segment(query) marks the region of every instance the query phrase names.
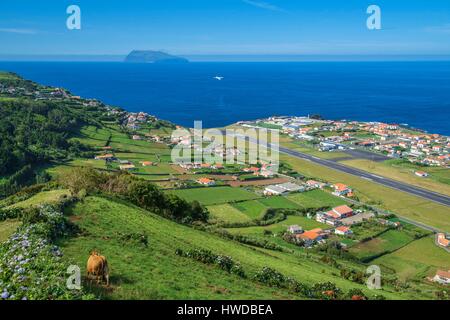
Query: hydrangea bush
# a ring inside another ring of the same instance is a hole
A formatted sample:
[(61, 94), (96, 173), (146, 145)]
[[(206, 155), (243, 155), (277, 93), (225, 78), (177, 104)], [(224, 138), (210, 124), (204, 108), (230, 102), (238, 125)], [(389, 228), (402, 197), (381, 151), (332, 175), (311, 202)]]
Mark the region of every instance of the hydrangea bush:
[(52, 243), (56, 236), (64, 235), (68, 232), (69, 228), (62, 213), (50, 206), (41, 207), (37, 217), (38, 222), (32, 223), (25, 223), (5, 242), (1, 244), (0, 251), (0, 299), (28, 300), (57, 299), (75, 299), (90, 298), (78, 290), (69, 290), (66, 286), (67, 276), (66, 272), (67, 266), (61, 261), (62, 254), (58, 247)]

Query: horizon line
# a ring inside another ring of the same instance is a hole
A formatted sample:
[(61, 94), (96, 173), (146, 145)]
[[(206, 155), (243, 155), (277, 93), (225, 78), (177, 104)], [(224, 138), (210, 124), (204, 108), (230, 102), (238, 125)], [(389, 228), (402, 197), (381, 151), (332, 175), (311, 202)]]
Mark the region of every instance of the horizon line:
[[(284, 62), (343, 61), (419, 61), (446, 61), (450, 60), (450, 54), (298, 54), (292, 53), (282, 54), (255, 54), (247, 53), (241, 54), (237, 53), (227, 54), (213, 53), (215, 54), (202, 53), (197, 54), (175, 54), (178, 56), (186, 58), (192, 62)], [(14, 54), (0, 53), (0, 61), (3, 62), (121, 62), (128, 54), (29, 54)]]

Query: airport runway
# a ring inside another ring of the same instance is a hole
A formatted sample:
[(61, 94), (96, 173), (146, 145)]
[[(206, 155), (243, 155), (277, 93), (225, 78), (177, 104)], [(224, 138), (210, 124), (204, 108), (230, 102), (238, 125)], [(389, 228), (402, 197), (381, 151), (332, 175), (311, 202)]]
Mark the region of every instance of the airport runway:
[(450, 207), (450, 197), (445, 195), (414, 186), (370, 173), (362, 170), (350, 167), (339, 163), (309, 155), (283, 147), (279, 147), (279, 151), (288, 155), (315, 163), (321, 165), (349, 174), (371, 181), (378, 183), (385, 186), (411, 194)]
[[(367, 172), (366, 171), (354, 168), (329, 160), (323, 159), (279, 146), (279, 152), (301, 159), (312, 162), (317, 164), (361, 178), (394, 189), (408, 193), (422, 198), (428, 200), (450, 207), (450, 197), (445, 195), (408, 184)], [(235, 138), (242, 138), (248, 140), (253, 140), (248, 137), (234, 134)], [(270, 144), (268, 146), (273, 149), (277, 147)]]

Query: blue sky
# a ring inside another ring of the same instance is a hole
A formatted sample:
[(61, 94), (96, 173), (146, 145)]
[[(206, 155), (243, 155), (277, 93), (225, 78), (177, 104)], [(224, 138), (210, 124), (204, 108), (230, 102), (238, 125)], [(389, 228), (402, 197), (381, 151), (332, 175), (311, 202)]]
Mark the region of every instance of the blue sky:
[[(96, 0), (67, 1), (63, 0), (15, 0), (0, 2), (0, 54), (125, 54), (134, 49), (161, 49), (177, 54), (400, 54), (450, 54), (450, 0), (375, 0), (371, 1), (357, 0), (164, 0), (130, 0), (126, 1)], [(366, 27), (366, 8), (372, 4), (380, 5), (382, 12), (382, 30), (369, 31)], [(82, 13), (82, 29), (69, 31), (66, 27), (66, 8), (73, 4), (79, 5)]]

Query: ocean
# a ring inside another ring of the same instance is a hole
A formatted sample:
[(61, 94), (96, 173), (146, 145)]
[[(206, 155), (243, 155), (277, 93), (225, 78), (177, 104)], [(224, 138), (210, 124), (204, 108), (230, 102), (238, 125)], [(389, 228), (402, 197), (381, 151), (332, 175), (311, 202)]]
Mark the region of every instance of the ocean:
[[(129, 64), (117, 62), (0, 62), (0, 70), (15, 72), (26, 78), (43, 84), (68, 88), (73, 94), (88, 98), (95, 98), (130, 111), (143, 111), (185, 126), (193, 126), (194, 120), (203, 120), (203, 127), (220, 127), (242, 120), (250, 120), (277, 115), (308, 115), (318, 114), (329, 119), (343, 119), (367, 121), (378, 121), (405, 124), (431, 132), (450, 135), (450, 60), (422, 62), (255, 62), (240, 63), (236, 62), (197, 62), (186, 64)], [(223, 77), (221, 81), (214, 79), (215, 75)]]

